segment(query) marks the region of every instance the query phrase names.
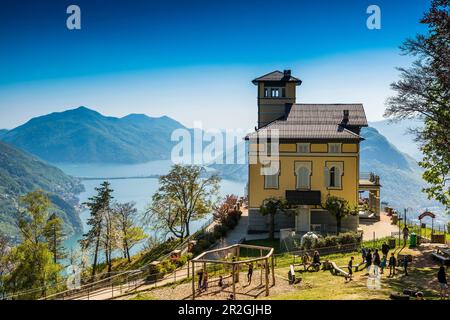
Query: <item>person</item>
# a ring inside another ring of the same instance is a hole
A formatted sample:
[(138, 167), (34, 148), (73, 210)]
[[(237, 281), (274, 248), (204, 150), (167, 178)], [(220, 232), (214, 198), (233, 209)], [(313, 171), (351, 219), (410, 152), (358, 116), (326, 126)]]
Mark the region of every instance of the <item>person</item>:
[(353, 270), (353, 263), (354, 257), (352, 256), (349, 261), (348, 264), (348, 273), (349, 275), (348, 280), (346, 276), (346, 281), (350, 281), (352, 280)]
[(228, 301), (234, 300), (234, 295), (232, 294), (231, 293), (227, 299), (228, 300), (230, 300)]
[(308, 254), (309, 253), (305, 253), (302, 257), (302, 263), (304, 267), (305, 271), (309, 265), (310, 258)]
[(366, 257), (366, 265), (367, 273), (370, 274), (372, 262), (372, 254), (370, 248), (367, 252)]
[(223, 277), (221, 276), (219, 276), (218, 284), (219, 288), (223, 289), (224, 284), (223, 281)]
[(389, 277), (391, 277), (395, 275), (397, 261), (395, 257), (394, 253), (391, 253), (391, 257), (389, 259), (389, 270), (390, 272)]
[(409, 230), (407, 226), (405, 224), (405, 227), (403, 229), (403, 236), (404, 244), (405, 246), (408, 239), (409, 235)]
[(386, 256), (387, 258), (390, 249), (389, 245), (384, 242), (381, 249), (382, 254)]
[(439, 269), (437, 276), (439, 284), (440, 290), (440, 297), (441, 299), (445, 299), (447, 295), (447, 293), (448, 285), (446, 276), (445, 267), (443, 266), (442, 265)]
[(313, 262), (312, 264), (315, 269), (319, 268), (321, 264), (320, 259), (320, 255), (318, 251), (315, 251), (313, 257)]
[(203, 280), (202, 289), (206, 292), (208, 289), (208, 273), (206, 270), (204, 273)]
[(381, 274), (384, 274), (384, 269), (386, 268), (387, 262), (387, 255), (384, 255), (384, 253), (381, 259), (380, 267), (381, 271)]
[(253, 272), (253, 263), (249, 263), (248, 268), (247, 279), (249, 284), (251, 284)]
[(375, 276), (378, 276), (379, 274), (379, 270), (381, 262), (380, 256), (378, 252), (378, 249), (375, 249), (373, 256), (373, 266)]
[(363, 246), (361, 250), (362, 258), (362, 263), (365, 263), (366, 261), (367, 250), (366, 250)]
[(203, 269), (200, 269), (197, 274), (198, 276), (198, 288), (200, 291), (203, 283), (203, 277), (204, 273)]
[(408, 269), (409, 260), (407, 255), (405, 255), (403, 259), (403, 264), (405, 275), (406, 276), (408, 276), (408, 272), (407, 267)]

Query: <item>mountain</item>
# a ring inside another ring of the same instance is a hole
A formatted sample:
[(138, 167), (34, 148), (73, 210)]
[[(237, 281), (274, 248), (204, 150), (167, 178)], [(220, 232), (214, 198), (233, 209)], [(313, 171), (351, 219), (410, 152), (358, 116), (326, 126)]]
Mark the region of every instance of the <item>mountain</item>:
[(414, 141), (414, 135), (408, 132), (411, 129), (417, 128), (422, 125), (422, 121), (411, 119), (405, 119), (405, 120), (394, 122), (387, 120), (378, 121), (369, 123), (370, 126), (376, 129), (401, 151), (413, 157), (414, 159), (419, 160), (422, 158), (422, 152), (420, 151), (418, 143)]
[(78, 203), (77, 194), (83, 191), (83, 187), (78, 180), (66, 175), (60, 170), (41, 161), (35, 157), (19, 150), (0, 141), (0, 233), (12, 236), (17, 236), (17, 229), (15, 225), (14, 214), (15, 210), (14, 199), (21, 195), (37, 189), (41, 189), (49, 193), (49, 197), (53, 204), (51, 211), (56, 213), (63, 219), (66, 233), (70, 234), (77, 233), (82, 231), (82, 223), (74, 207)]
[(5, 129), (0, 129), (0, 140), (1, 138), (1, 137), (5, 135), (5, 134), (9, 131)]
[(0, 139), (51, 163), (118, 163), (122, 164), (147, 162), (152, 160), (169, 159), (171, 150), (174, 144), (170, 139), (172, 131), (179, 128), (185, 128), (182, 124), (166, 116), (153, 118), (140, 114), (132, 114), (122, 118), (108, 117), (84, 107), (62, 112), (54, 113), (32, 119), (23, 125), (7, 132)]
[[(380, 176), (380, 180), (382, 185), (381, 196), (382, 201), (399, 210), (410, 207), (416, 210), (428, 207), (440, 207), (435, 201), (428, 200), (426, 196), (421, 190), (425, 184), (421, 177), (422, 170), (418, 165), (415, 159), (408, 155), (402, 152), (378, 131), (374, 127), (362, 128), (361, 135), (366, 139), (361, 142), (360, 172), (373, 172)], [(214, 169), (222, 178), (244, 182), (247, 181), (248, 173), (248, 164), (225, 165), (217, 164), (213, 164), (209, 167)], [(247, 158), (244, 162), (248, 163)]]

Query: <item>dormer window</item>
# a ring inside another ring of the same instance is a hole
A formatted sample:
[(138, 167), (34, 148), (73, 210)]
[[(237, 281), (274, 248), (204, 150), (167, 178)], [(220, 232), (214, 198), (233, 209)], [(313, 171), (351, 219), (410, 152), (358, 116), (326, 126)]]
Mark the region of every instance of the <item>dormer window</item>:
[(286, 96), (286, 92), (284, 87), (265, 87), (264, 90), (264, 97), (267, 98), (283, 98)]

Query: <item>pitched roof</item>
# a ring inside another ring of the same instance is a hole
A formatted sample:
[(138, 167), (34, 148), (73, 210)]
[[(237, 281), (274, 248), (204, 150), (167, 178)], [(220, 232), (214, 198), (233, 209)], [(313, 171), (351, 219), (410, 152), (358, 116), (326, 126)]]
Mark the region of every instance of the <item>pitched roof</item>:
[(290, 123), (303, 124), (338, 124), (342, 123), (344, 110), (349, 110), (349, 119), (346, 125), (349, 126), (368, 126), (368, 125), (364, 109), (362, 104), (293, 104), (291, 109), (287, 117), (286, 121)]
[[(279, 119), (261, 128), (256, 132), (248, 135), (246, 139), (251, 138), (255, 138), (259, 135), (268, 135), (270, 130), (278, 130), (279, 134), (279, 139), (299, 139), (312, 140), (316, 139), (357, 140), (361, 140), (362, 137), (348, 129), (348, 127), (356, 126), (357, 127), (367, 126), (367, 121), (362, 104), (293, 104), (287, 118)], [(347, 123), (343, 123), (344, 110), (349, 110), (349, 119)]]
[(285, 74), (285, 73), (278, 70), (277, 70), (257, 78), (252, 81), (253, 84), (257, 84), (258, 82), (275, 81), (291, 82), (295, 82), (300, 85), (302, 82), (301, 80), (290, 75), (290, 71), (291, 70), (285, 70), (289, 72), (289, 73)]

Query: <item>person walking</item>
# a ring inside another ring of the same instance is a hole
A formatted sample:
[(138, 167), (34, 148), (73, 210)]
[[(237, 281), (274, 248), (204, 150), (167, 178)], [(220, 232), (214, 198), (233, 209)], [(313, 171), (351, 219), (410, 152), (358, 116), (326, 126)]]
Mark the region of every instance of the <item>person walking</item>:
[(404, 247), (405, 246), (406, 246), (407, 241), (409, 236), (409, 230), (407, 226), (405, 225), (402, 232), (403, 232)]
[(370, 274), (372, 262), (372, 254), (370, 248), (367, 252), (366, 259), (366, 264), (367, 274)]
[(387, 255), (384, 255), (384, 253), (381, 259), (380, 270), (381, 268), (381, 274), (384, 274), (384, 269), (386, 268), (387, 262)]
[(375, 249), (373, 256), (373, 266), (375, 276), (378, 277), (379, 275), (379, 270), (381, 262), (380, 256), (378, 252), (378, 249)]
[(205, 270), (203, 278), (203, 282), (202, 289), (206, 292), (208, 289), (208, 272), (206, 271)]
[(391, 277), (395, 275), (397, 260), (395, 257), (394, 253), (391, 253), (391, 257), (389, 259), (389, 268), (390, 274), (389, 272), (389, 277)]
[(353, 270), (353, 263), (354, 257), (352, 256), (349, 261), (348, 264), (348, 272), (349, 276), (347, 279), (347, 277), (345, 278), (346, 282), (352, 280)]
[(408, 276), (408, 269), (409, 259), (407, 255), (405, 255), (403, 259), (403, 264), (405, 275), (406, 276)]
[(437, 277), (440, 289), (440, 297), (441, 299), (445, 299), (447, 296), (448, 285), (447, 280), (445, 268), (444, 266), (441, 266), (438, 272)]
[(249, 263), (248, 266), (248, 271), (247, 276), (248, 284), (251, 284), (253, 272), (253, 263)]
[(362, 259), (362, 263), (365, 263), (366, 261), (367, 250), (363, 247), (362, 246), (361, 253)]
[(386, 256), (387, 258), (390, 249), (389, 245), (384, 242), (381, 249), (382, 254)]
[(202, 287), (203, 281), (204, 272), (203, 269), (200, 269), (197, 274), (198, 276), (198, 289), (200, 292)]

